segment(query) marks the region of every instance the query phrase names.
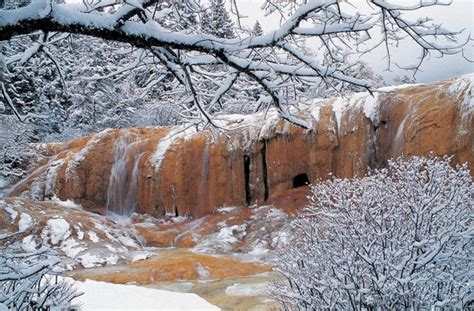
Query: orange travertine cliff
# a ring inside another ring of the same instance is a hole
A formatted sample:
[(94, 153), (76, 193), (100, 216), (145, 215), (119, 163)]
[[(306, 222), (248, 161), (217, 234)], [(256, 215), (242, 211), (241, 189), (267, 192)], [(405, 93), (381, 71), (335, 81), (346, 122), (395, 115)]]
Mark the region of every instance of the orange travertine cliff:
[(312, 129), (305, 130), (279, 119), (275, 111), (247, 116), (235, 115), (218, 117), (216, 122), (229, 130), (225, 131), (207, 130), (198, 132), (185, 126), (156, 128), (113, 129), (60, 145), (39, 146), (48, 157), (48, 161), (31, 172), (29, 176), (14, 187), (10, 195), (42, 200), (56, 196), (62, 200), (71, 199), (91, 210), (110, 211), (126, 215), (133, 212), (146, 213), (159, 217), (166, 214), (200, 216), (210, 213), (223, 206), (246, 206), (256, 203), (260, 204), (292, 188), (327, 177), (329, 172), (338, 177), (362, 176), (371, 168), (383, 167), (390, 158), (402, 155), (453, 155), (453, 162), (469, 162), (472, 171), (473, 155), (473, 76), (465, 76), (457, 79), (428, 85), (416, 85), (402, 88), (382, 89), (373, 96), (367, 93), (359, 93), (345, 99), (316, 100), (312, 103), (294, 109), (293, 114), (306, 121)]

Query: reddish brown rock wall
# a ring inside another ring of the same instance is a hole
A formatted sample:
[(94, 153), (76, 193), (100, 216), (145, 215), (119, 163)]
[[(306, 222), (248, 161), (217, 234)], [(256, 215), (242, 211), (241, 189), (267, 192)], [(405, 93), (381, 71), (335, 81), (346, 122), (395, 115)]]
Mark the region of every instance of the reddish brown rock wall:
[[(235, 130), (219, 133), (208, 131), (196, 133), (182, 132), (179, 128), (113, 129), (46, 150), (48, 154), (53, 154), (49, 163), (38, 169), (14, 189), (12, 196), (24, 195), (40, 199), (55, 195), (63, 200), (72, 199), (91, 209), (106, 210), (111, 173), (116, 163), (114, 152), (125, 134), (129, 140), (127, 150), (128, 161), (122, 175), (128, 188), (136, 182), (136, 212), (160, 216), (164, 214), (202, 216), (222, 206), (245, 206), (249, 203), (261, 203), (292, 188), (294, 176), (305, 173), (311, 182), (327, 177), (328, 172), (340, 177), (362, 176), (369, 168), (382, 167), (392, 157), (402, 155), (426, 155), (432, 152), (437, 155), (454, 155), (453, 162), (473, 162), (473, 138), (472, 79), (458, 80), (429, 85), (416, 86), (376, 94), (376, 98), (358, 95), (345, 101), (341, 99), (321, 101), (302, 109), (296, 114), (312, 124), (312, 129), (308, 131), (271, 116), (264, 120), (263, 114), (228, 118), (225, 124)], [(376, 107), (376, 113), (367, 113), (370, 107)], [(110, 211), (116, 211), (116, 207), (109, 206)], [(117, 192), (129, 191), (125, 188)]]

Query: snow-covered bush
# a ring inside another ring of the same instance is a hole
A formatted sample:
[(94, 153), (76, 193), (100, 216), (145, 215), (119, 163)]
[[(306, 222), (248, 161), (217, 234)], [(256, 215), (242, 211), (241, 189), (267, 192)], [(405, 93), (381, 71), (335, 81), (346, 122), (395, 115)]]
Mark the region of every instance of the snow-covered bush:
[(12, 253), (10, 248), (4, 249), (0, 252), (0, 311), (9, 310), (67, 310), (71, 309), (71, 301), (75, 298), (81, 295), (74, 289), (73, 284), (66, 282), (54, 275), (53, 268), (59, 263), (59, 259), (51, 254), (49, 250), (45, 248), (38, 250), (33, 253)]
[(474, 250), (473, 202), (474, 188), (467, 165), (450, 167), (450, 158), (414, 157), (408, 160), (400, 159), (389, 162), (388, 167), (374, 172), (361, 179), (333, 179), (313, 185), (309, 204), (294, 223), (295, 234), (292, 241), (282, 247), (279, 253), (280, 258), (277, 270), (283, 274), (284, 280), (274, 282), (270, 288), (271, 294), (288, 309), (308, 309), (403, 310), (436, 309), (445, 307), (462, 309), (473, 302)]
[(4, 178), (7, 179), (23, 176), (26, 162), (34, 156), (34, 150), (30, 147), (29, 142), (30, 135), (34, 127), (30, 124), (24, 124), (20, 123), (12, 116), (4, 115), (0, 114), (0, 180)]

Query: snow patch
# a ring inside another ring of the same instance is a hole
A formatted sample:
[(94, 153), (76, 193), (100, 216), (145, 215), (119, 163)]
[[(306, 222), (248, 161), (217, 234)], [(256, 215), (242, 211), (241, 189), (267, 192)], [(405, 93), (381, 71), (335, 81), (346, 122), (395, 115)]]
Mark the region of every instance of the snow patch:
[(97, 235), (94, 231), (89, 231), (88, 234), (90, 240), (95, 243), (98, 243), (100, 240)]
[(81, 223), (77, 223), (79, 224), (74, 226), (74, 227), (77, 233), (77, 237), (79, 240), (83, 240), (84, 236), (84, 232), (82, 231), (82, 227)]
[(378, 95), (379, 94), (375, 93), (374, 96), (370, 96), (366, 97), (364, 102), (363, 103), (363, 112), (366, 117), (371, 120), (372, 124), (378, 125), (378, 117), (380, 105), (379, 106)]
[(236, 210), (236, 207), (219, 207), (217, 210), (218, 213), (228, 213), (233, 211)]
[(186, 138), (184, 137), (190, 136), (196, 132), (195, 128), (191, 128), (189, 124), (184, 124), (186, 125), (179, 126), (175, 128), (170, 130), (166, 136), (162, 139), (160, 141), (154, 153), (151, 158), (151, 161), (157, 171), (161, 168), (162, 161), (164, 160), (166, 153), (171, 146), (181, 138)]
[(57, 218), (53, 219), (49, 219), (47, 222), (47, 226), (42, 231), (41, 235), (44, 241), (46, 241), (49, 235), (52, 246), (53, 245), (57, 245), (60, 241), (67, 239), (71, 234), (70, 227), (68, 222), (62, 218)]
[(34, 235), (30, 235), (22, 239), (22, 244), (21, 246), (24, 251), (29, 252), (34, 252), (36, 249), (38, 245), (37, 241), (36, 243), (36, 238)]
[(105, 246), (109, 251), (114, 252), (114, 253), (118, 251), (116, 248), (109, 244), (106, 244)]
[(114, 254), (111, 254), (105, 258), (106, 261), (108, 265), (113, 265), (117, 264), (118, 260), (119, 262), (119, 258), (118, 256)]
[(73, 303), (81, 306), (83, 310), (155, 310), (158, 308), (161, 310), (197, 310), (195, 311), (206, 310), (211, 311), (220, 309), (210, 304), (202, 298), (195, 294), (187, 293), (179, 293), (136, 286), (134, 285), (123, 285), (87, 280), (84, 282), (73, 282), (78, 291), (85, 294), (73, 300)]
[(356, 93), (347, 98), (336, 98), (333, 102), (331, 106), (335, 116), (338, 129), (339, 130), (341, 129), (341, 125), (343, 114), (349, 109), (362, 106), (361, 107), (365, 116), (370, 119), (373, 124), (378, 124), (379, 101), (377, 92), (373, 95), (367, 92), (359, 92), (361, 93)]
[(454, 95), (458, 95), (463, 92), (463, 91), (469, 87), (472, 88), (474, 83), (474, 74), (467, 74), (469, 75), (464, 75), (460, 77), (455, 79), (448, 89), (448, 92)]
[(26, 231), (32, 224), (32, 219), (30, 215), (25, 213), (21, 213), (19, 223), (18, 222), (19, 232), (21, 233)]
[(61, 246), (61, 250), (65, 253), (67, 257), (73, 259), (81, 252), (87, 249), (84, 245), (84, 243), (79, 243), (73, 238), (69, 238), (63, 242)]
[(118, 239), (124, 246), (134, 248), (139, 248), (139, 246), (133, 239), (128, 236), (119, 236)]
[(226, 288), (225, 293), (229, 296), (254, 296), (265, 295), (267, 291), (267, 286), (269, 286), (265, 283), (249, 284), (246, 284), (236, 283)]
[(266, 256), (268, 254), (269, 250), (267, 242), (263, 240), (264, 241), (256, 241), (253, 246), (250, 252), (247, 254), (256, 258), (262, 258)]
[(5, 187), (9, 184), (7, 180), (2, 176), (0, 176), (0, 189), (6, 188)]
[(402, 89), (419, 86), (424, 84), (403, 84), (401, 85), (397, 85), (381, 87), (376, 90), (378, 92), (390, 92)]
[(134, 254), (131, 260), (131, 262), (135, 262), (137, 261), (144, 260), (152, 256), (154, 254), (147, 252), (141, 252)]
[(64, 201), (55, 196), (53, 196), (50, 201), (51, 202), (62, 206), (68, 208), (77, 208), (81, 209), (82, 207), (81, 205), (77, 204), (73, 201), (69, 199), (68, 199)]
[(217, 239), (223, 243), (233, 244), (237, 242), (238, 242), (238, 238), (233, 234), (238, 234), (244, 232), (246, 227), (245, 224), (243, 225), (236, 225), (229, 227), (225, 227), (221, 228), (219, 232), (217, 234)]
[(338, 130), (340, 130), (340, 126), (343, 112), (345, 111), (349, 103), (344, 99), (343, 98), (339, 98), (335, 100), (332, 105), (332, 109), (334, 113), (336, 120)]
[(107, 261), (106, 259), (90, 253), (87, 253), (77, 257), (77, 261), (85, 268), (90, 268), (104, 265)]
[(45, 186), (45, 194), (47, 195), (51, 195), (55, 196), (54, 190), (55, 188), (56, 179), (59, 171), (59, 169), (64, 163), (64, 159), (58, 159), (60, 160), (56, 160), (49, 163), (48, 166), (46, 173)]
[(205, 280), (209, 279), (210, 275), (209, 271), (200, 263), (197, 263), (196, 266), (196, 272), (198, 273), (200, 281), (201, 280)]
[(319, 122), (320, 118), (320, 111), (321, 107), (317, 105), (312, 105), (310, 108), (310, 113), (312, 117), (315, 121), (315, 122)]
[(12, 221), (12, 223), (15, 221), (18, 215), (18, 212), (12, 209), (12, 208), (8, 206), (7, 205), (4, 209), (9, 215)]
[(94, 135), (79, 152), (75, 153), (73, 157), (67, 162), (66, 173), (66, 177), (69, 178), (74, 178), (74, 172), (75, 170), (85, 158), (87, 154), (89, 154), (92, 148), (105, 136), (113, 129), (108, 129)]
[[(470, 117), (474, 112), (474, 74), (468, 74), (460, 77), (454, 80), (448, 89), (448, 93), (458, 98), (458, 102), (460, 103), (460, 112), (462, 120), (462, 126), (461, 133), (468, 133), (471, 129)], [(459, 99), (460, 96), (463, 96), (463, 98)]]

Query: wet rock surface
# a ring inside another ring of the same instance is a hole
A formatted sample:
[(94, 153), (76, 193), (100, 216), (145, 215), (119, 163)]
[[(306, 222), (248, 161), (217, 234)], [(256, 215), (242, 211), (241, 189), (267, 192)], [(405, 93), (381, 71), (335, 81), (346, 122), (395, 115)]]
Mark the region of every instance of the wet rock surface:
[(305, 130), (280, 119), (275, 111), (249, 116), (234, 115), (218, 117), (216, 121), (229, 131), (206, 130), (198, 132), (185, 126), (157, 128), (113, 129), (61, 145), (42, 146), (49, 161), (33, 170), (28, 178), (16, 185), (10, 195), (42, 200), (56, 196), (62, 200), (72, 199), (87, 209), (104, 213), (108, 211), (126, 215), (136, 212), (160, 218), (166, 215), (199, 217), (212, 213), (219, 207), (259, 205), (299, 185), (297, 178), (303, 178), (301, 182), (313, 182), (332, 174), (339, 177), (361, 176), (372, 168), (383, 167), (390, 158), (402, 155), (453, 155), (453, 162), (473, 162), (473, 131), (472, 76), (433, 84), (409, 86), (404, 88), (382, 89), (373, 96), (367, 93), (359, 93), (344, 99), (317, 100), (292, 112), (310, 124), (311, 130)]

